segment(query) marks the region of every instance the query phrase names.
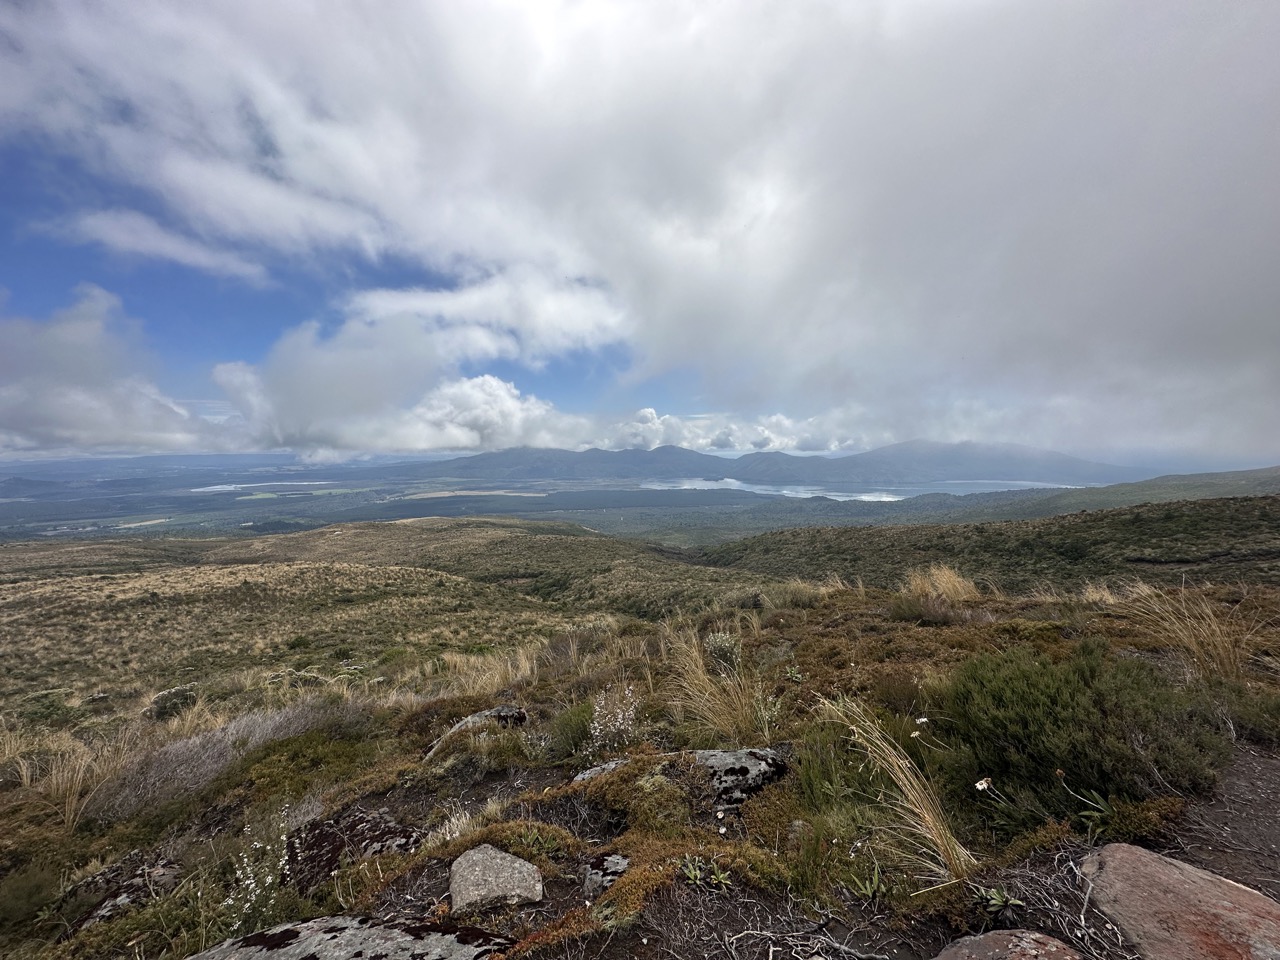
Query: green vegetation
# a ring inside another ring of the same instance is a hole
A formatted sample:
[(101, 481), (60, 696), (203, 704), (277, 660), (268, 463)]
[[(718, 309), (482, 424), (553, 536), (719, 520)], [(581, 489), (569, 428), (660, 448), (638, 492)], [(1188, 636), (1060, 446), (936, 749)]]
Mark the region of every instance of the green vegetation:
[(940, 563), (956, 568), (960, 573), (998, 583), (1003, 589), (1028, 592), (1045, 585), (1078, 590), (1091, 580), (1136, 578), (1175, 586), (1184, 580), (1273, 584), (1280, 581), (1280, 496), (1153, 504), (1038, 520), (932, 526), (798, 528), (757, 536), (701, 551), (697, 556), (716, 566), (814, 580), (835, 574), (851, 582), (861, 579), (867, 586), (897, 587), (912, 570)]
[[(0, 621), (9, 639), (0, 660), (0, 953), (24, 960), (187, 956), (237, 932), (333, 912), (378, 913), (438, 897), (451, 857), (484, 842), (530, 860), (567, 890), (588, 858), (618, 853), (632, 862), (624, 877), (586, 906), (575, 892), (531, 917), (512, 910), (489, 919), (528, 950), (621, 931), (679, 898), (791, 904), (853, 920), (868, 903), (899, 928), (927, 919), (957, 931), (982, 929), (1026, 908), (1005, 872), (1074, 845), (1158, 837), (1175, 826), (1183, 805), (1210, 792), (1239, 742), (1280, 742), (1280, 583), (1275, 576), (1278, 503), (1265, 499), (1139, 509), (1032, 523), (933, 528), (798, 530), (729, 545), (698, 558), (596, 535), (567, 525), (479, 519), (363, 524), (251, 539), (12, 544), (0, 551)], [(327, 819), (373, 809), (419, 832), (420, 847), (339, 859), (311, 884), (291, 844)], [(788, 760), (786, 773), (738, 806), (719, 806), (690, 749), (776, 747)], [(175, 880), (129, 911), (82, 929), (74, 925), (107, 891), (80, 881), (129, 864), (131, 852), (175, 863)], [(500, 703), (523, 707), (528, 724), (457, 723)], [(630, 761), (578, 783), (572, 776), (610, 758)], [(1219, 569), (1224, 587), (1182, 574)]]

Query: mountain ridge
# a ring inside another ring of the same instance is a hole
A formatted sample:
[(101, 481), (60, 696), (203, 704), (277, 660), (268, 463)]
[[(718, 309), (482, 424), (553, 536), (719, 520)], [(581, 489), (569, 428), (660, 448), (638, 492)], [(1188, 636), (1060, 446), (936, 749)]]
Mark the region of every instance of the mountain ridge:
[(721, 457), (671, 445), (615, 451), (593, 448), (583, 451), (520, 447), (440, 461), (402, 464), (395, 472), (412, 477), (502, 480), (634, 480), (727, 479), (750, 483), (854, 484), (994, 480), (1052, 485), (1089, 485), (1130, 482), (1151, 477), (1150, 471), (1085, 460), (1053, 451), (1019, 445), (913, 440), (842, 457), (800, 456), (778, 452), (749, 453), (736, 458)]

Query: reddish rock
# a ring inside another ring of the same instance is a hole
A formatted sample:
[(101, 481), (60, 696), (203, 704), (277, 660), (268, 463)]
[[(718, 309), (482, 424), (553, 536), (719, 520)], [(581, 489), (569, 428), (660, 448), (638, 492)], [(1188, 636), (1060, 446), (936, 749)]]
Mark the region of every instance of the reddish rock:
[(1082, 960), (1081, 955), (1069, 946), (1049, 936), (1025, 930), (1000, 930), (977, 936), (966, 937), (949, 945), (935, 960)]
[(1129, 845), (1112, 843), (1085, 858), (1081, 872), (1092, 885), (1091, 902), (1108, 917), (1145, 960), (1275, 960), (1280, 957), (1280, 903), (1256, 891), (1190, 865)]

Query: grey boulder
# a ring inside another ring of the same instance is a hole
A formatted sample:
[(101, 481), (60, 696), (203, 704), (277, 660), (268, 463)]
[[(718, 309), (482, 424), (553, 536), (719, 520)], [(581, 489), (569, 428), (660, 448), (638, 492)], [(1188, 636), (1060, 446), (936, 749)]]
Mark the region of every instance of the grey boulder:
[(453, 912), (458, 913), (474, 912), (498, 906), (540, 902), (543, 898), (542, 874), (534, 865), (487, 844), (483, 844), (460, 855), (454, 862), (450, 871), (450, 891)]

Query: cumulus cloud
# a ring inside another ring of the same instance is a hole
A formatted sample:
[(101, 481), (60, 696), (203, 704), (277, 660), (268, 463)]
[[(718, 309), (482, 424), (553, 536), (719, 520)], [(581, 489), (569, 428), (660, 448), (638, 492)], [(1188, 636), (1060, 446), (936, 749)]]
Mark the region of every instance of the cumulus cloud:
[(580, 446), (589, 422), (584, 418), (565, 414), (535, 396), (524, 396), (513, 384), (490, 375), (447, 380), (434, 387), (408, 408), (390, 407), (379, 410), (331, 410), (327, 416), (313, 416), (304, 423), (283, 426), (267, 395), (269, 389), (257, 372), (244, 364), (219, 368), (220, 382), (244, 416), (251, 435), (265, 446), (288, 446), (312, 458), (335, 459), (366, 451), (395, 453), (437, 449), (471, 451), (526, 446), (570, 448)]
[(140, 359), (137, 332), (123, 314), (117, 298), (98, 287), (81, 287), (74, 304), (44, 320), (0, 316), (0, 453), (31, 451), (123, 450), (178, 451), (201, 449), (213, 444), (203, 422), (156, 387), (146, 376)]
[(843, 408), (826, 411), (818, 416), (797, 419), (778, 413), (749, 417), (727, 413), (706, 413), (694, 415), (660, 414), (653, 408), (644, 408), (625, 419), (604, 424), (593, 445), (611, 449), (644, 448), (670, 444), (707, 452), (782, 451), (835, 454), (859, 452), (894, 441), (891, 434), (870, 432), (865, 429), (866, 413), (855, 408)]
[(626, 321), (604, 290), (576, 281), (552, 282), (540, 274), (519, 270), (482, 278), (450, 290), (370, 289), (346, 299), (340, 321), (330, 329), (313, 320), (284, 332), (260, 366), (240, 361), (218, 365), (212, 374), (261, 442), (274, 446), (360, 450), (415, 450), (435, 448), (488, 448), (507, 442), (535, 445), (576, 445), (582, 436), (567, 431), (588, 421), (555, 412), (547, 403), (521, 395), (513, 385), (491, 376), (459, 377), (462, 365), (512, 359), (535, 367), (549, 357), (600, 347), (619, 340)]
[(442, 288), (355, 292), (339, 329), (294, 327), (268, 358), (220, 368), (218, 377), (266, 437), (307, 437), (348, 415), (393, 423), (458, 376), (458, 357), (537, 363), (568, 352), (624, 343), (635, 363), (628, 384), (685, 373), (703, 408), (735, 411), (731, 421), (635, 417), (610, 442), (684, 436), (705, 444), (838, 450), (861, 439), (925, 437), (1017, 440), (1098, 453), (1166, 447), (1280, 457), (1272, 421), (1280, 396), (1280, 190), (1280, 130), (1272, 117), (1280, 94), (1280, 5), (1179, 0), (1156, 4), (903, 1), (853, 4), (491, 2), (312, 6), (299, 2), (81, 4), (52, 2), (0, 8), (0, 137), (40, 136), (108, 180), (145, 193), (166, 211), (164, 229), (116, 211), (95, 229), (121, 246), (232, 276), (244, 248), (320, 262), (406, 260), (447, 279)]

